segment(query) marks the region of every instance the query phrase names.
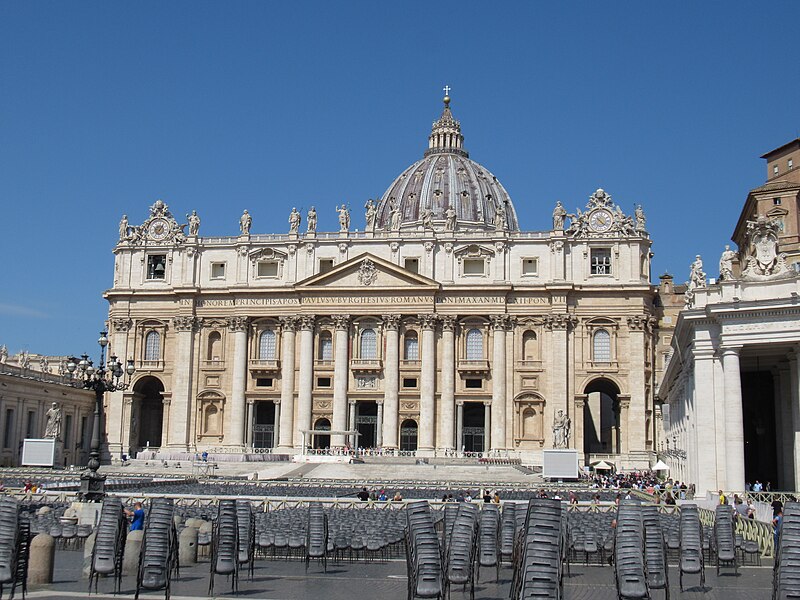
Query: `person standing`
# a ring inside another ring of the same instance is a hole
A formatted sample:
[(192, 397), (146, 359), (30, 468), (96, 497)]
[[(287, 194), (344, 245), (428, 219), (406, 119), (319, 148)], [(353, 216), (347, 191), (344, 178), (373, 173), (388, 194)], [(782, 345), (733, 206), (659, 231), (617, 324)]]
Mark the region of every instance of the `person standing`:
[(772, 521), (774, 529), (774, 554), (775, 556), (778, 550), (781, 531), (783, 514), (782, 513), (782, 508), (779, 508)]
[(131, 517), (130, 531), (143, 530), (144, 528), (145, 512), (143, 508), (142, 503), (137, 501), (135, 502), (133, 511), (127, 510), (125, 511), (128, 516)]

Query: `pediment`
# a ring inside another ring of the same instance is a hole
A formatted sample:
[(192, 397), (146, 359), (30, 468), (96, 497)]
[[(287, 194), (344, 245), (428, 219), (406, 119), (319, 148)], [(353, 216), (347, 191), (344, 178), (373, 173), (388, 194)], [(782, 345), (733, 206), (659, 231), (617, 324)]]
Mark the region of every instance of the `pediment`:
[(339, 264), (329, 272), (318, 274), (297, 283), (296, 288), (314, 289), (319, 288), (334, 288), (372, 290), (386, 290), (401, 287), (406, 288), (410, 287), (436, 290), (440, 287), (436, 281), (405, 269), (369, 253), (365, 253)]

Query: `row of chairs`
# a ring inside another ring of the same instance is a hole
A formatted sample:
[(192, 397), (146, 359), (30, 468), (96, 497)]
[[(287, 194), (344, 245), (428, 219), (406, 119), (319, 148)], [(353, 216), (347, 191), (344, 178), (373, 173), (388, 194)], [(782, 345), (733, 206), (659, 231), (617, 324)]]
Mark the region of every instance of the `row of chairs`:
[(510, 596), (511, 600), (532, 599), (551, 599), (560, 600), (563, 596), (563, 566), (567, 558), (567, 522), (563, 515), (561, 501), (537, 498), (529, 500), (525, 522), (517, 538)]
[(788, 502), (784, 508), (781, 527), (775, 550), (775, 562), (773, 576), (773, 600), (794, 600), (800, 598), (800, 503), (794, 502)]
[(427, 501), (408, 503), (406, 507), (406, 552), (408, 595), (408, 600), (419, 598), (440, 600), (443, 596), (444, 588), (442, 559), (439, 540), (435, 527), (434, 516), (431, 512)]
[(102, 577), (114, 577), (114, 593), (119, 593), (121, 588), (123, 559), (128, 527), (128, 523), (121, 500), (115, 497), (106, 497), (103, 502), (97, 527), (90, 565), (89, 590), (91, 592), (92, 582), (97, 593), (98, 580)]
[(638, 600), (651, 598), (650, 591), (646, 570), (646, 558), (644, 525), (641, 505), (634, 501), (622, 501), (618, 507), (616, 529), (614, 545), (614, 568), (618, 599), (623, 600)]
[(449, 599), (451, 585), (462, 585), (463, 590), (470, 585), (470, 597), (474, 599), (476, 553), (478, 532), (478, 511), (476, 506), (469, 503), (459, 503), (447, 540), (444, 567), (445, 580), (444, 585)]
[(165, 600), (169, 600), (172, 575), (179, 576), (178, 548), (178, 541), (177, 532), (174, 520), (175, 512), (175, 507), (172, 499), (154, 498), (151, 502), (146, 522), (139, 559), (135, 599), (137, 600), (142, 589), (150, 591), (165, 589)]

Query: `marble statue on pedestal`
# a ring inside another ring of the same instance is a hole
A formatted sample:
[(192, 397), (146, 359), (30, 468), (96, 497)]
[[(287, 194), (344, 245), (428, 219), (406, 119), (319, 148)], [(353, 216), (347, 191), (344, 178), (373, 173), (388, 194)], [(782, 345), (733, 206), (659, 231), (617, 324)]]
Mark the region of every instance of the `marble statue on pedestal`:
[(53, 402), (51, 407), (46, 414), (46, 426), (43, 438), (50, 438), (58, 440), (60, 438), (62, 423), (62, 411), (58, 403)]
[(558, 410), (557, 414), (554, 419), (553, 428), (553, 444), (554, 448), (567, 448), (570, 434), (571, 421), (569, 417), (565, 415), (563, 410)]
[(721, 281), (727, 281), (733, 279), (733, 262), (736, 258), (736, 252), (730, 250), (730, 245), (725, 245), (725, 249), (721, 255), (719, 263), (719, 277)]
[(298, 233), (301, 220), (301, 216), (299, 212), (295, 207), (293, 207), (289, 217), (290, 228), (289, 232), (294, 234)]
[(240, 219), (240, 224), (239, 224), (242, 235), (249, 235), (252, 222), (252, 218), (246, 209), (245, 209)]
[(373, 232), (375, 227), (375, 222), (377, 211), (374, 201), (370, 198), (365, 205), (366, 212), (365, 213), (365, 220), (366, 222), (365, 231)]
[(317, 225), (317, 213), (313, 205), (307, 213), (307, 233), (315, 233)]
[(336, 205), (336, 210), (338, 214), (339, 223), (340, 227), (340, 232), (345, 232), (349, 231), (350, 223), (350, 214), (348, 209), (344, 203), (340, 206)]
[(189, 227), (189, 234), (193, 236), (197, 236), (199, 231), (200, 221), (200, 217), (197, 215), (196, 210), (193, 210), (191, 214), (187, 216), (188, 223)]
[(560, 201), (557, 201), (556, 205), (553, 212), (553, 230), (563, 231), (566, 217), (568, 213), (567, 212)]

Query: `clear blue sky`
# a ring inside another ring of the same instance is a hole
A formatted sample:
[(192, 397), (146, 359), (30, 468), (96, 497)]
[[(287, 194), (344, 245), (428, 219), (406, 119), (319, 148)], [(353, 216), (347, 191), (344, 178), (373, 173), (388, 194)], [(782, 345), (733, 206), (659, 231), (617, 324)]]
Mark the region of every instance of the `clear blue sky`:
[(285, 231), (290, 207), (318, 207), (321, 230), (334, 228), (337, 201), (360, 207), (367, 198), (379, 196), (399, 172), (422, 155), (432, 121), (440, 115), (443, 84), (451, 85), (454, 115), (460, 119), (471, 156), (496, 174), (513, 198), (523, 229), (546, 229), (556, 199), (572, 211), (601, 186), (628, 212), (641, 201), (654, 242), (654, 277), (667, 270), (685, 281), (693, 254), (703, 254), (712, 277), (747, 193), (766, 179), (761, 154), (798, 136), (800, 86), (797, 33), (800, 3), (672, 2), (199, 2), (5, 2), (0, 3), (0, 248), (4, 269), (0, 292), (0, 339), (12, 352), (92, 353), (107, 312), (101, 293), (112, 284), (114, 245), (122, 212), (135, 224), (146, 219), (148, 206), (161, 197), (178, 216), (197, 208), (205, 235), (233, 235), (243, 208), (254, 214), (253, 232)]

